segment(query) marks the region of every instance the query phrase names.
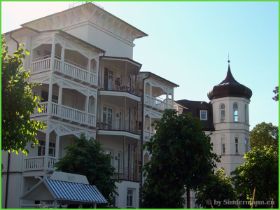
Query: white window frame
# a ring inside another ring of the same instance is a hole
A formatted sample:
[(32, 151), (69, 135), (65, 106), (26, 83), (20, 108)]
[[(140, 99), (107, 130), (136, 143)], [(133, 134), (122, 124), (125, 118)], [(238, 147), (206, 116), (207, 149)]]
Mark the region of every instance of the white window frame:
[[(208, 111), (206, 110), (200, 110), (200, 120), (205, 121), (209, 120), (208, 119)], [(203, 117), (203, 113), (205, 113), (205, 118)]]

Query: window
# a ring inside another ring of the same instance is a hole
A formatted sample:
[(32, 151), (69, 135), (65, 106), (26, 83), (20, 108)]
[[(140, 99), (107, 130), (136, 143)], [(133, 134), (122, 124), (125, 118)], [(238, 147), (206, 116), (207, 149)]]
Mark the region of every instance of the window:
[[(45, 141), (39, 141), (38, 150), (38, 156), (44, 156), (45, 154)], [(55, 143), (49, 142), (49, 156), (50, 156), (54, 157), (55, 155)]]
[(200, 110), (200, 120), (205, 120), (203, 121), (207, 120), (207, 110)]
[(245, 153), (249, 151), (249, 139), (247, 138), (246, 137), (244, 142), (245, 146)]
[(239, 138), (235, 137), (235, 153), (238, 154), (238, 139)]
[(221, 104), (220, 107), (220, 122), (224, 122), (225, 120), (225, 104)]
[(107, 107), (103, 107), (103, 119), (104, 129), (112, 129), (112, 109)]
[(221, 138), (221, 154), (225, 154), (226, 152), (225, 138), (223, 135)]
[(127, 189), (127, 207), (134, 207), (134, 189)]
[(248, 104), (245, 104), (245, 109), (244, 107), (245, 113), (245, 123), (248, 123), (249, 122), (248, 109)]
[(234, 103), (233, 106), (233, 120), (234, 122), (238, 122), (238, 107), (237, 103)]
[(105, 154), (110, 155), (111, 160), (110, 163), (111, 161), (111, 166), (115, 167), (114, 166), (114, 152), (113, 151), (109, 149), (105, 149)]

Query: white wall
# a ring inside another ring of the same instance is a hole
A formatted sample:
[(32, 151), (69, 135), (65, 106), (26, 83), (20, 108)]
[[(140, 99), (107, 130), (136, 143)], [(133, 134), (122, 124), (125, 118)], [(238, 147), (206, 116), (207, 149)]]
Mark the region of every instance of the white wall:
[(132, 59), (133, 55), (133, 47), (117, 38), (111, 34), (109, 34), (109, 33), (96, 28), (97, 27), (90, 23), (70, 28), (65, 31), (85, 41), (106, 51), (106, 56), (128, 57)]
[[(9, 180), (8, 203), (7, 201), (8, 207), (9, 208), (19, 208), (20, 206), (20, 197), (22, 196), (23, 182), (23, 178), (21, 173), (10, 173)], [(6, 189), (6, 174), (4, 175), (2, 175), (2, 208), (4, 208), (5, 204), (5, 199), (6, 193), (5, 195)]]
[(127, 208), (127, 189), (134, 189), (135, 194), (134, 192), (135, 197), (133, 200), (134, 205), (136, 205), (133, 207), (138, 208), (139, 206), (139, 183), (127, 181), (123, 181), (119, 183), (116, 183), (117, 188), (117, 192), (119, 195), (116, 199), (116, 206), (119, 208)]

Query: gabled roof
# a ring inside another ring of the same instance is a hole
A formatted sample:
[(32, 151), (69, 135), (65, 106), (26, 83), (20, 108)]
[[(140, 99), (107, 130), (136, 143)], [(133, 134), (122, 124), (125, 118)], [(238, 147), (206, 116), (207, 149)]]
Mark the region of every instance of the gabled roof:
[(150, 78), (151, 77), (154, 77), (156, 79), (161, 80), (169, 84), (170, 86), (174, 87), (178, 87), (180, 86), (160, 76), (148, 71), (141, 71), (140, 74), (148, 74)]
[(68, 202), (75, 203), (107, 203), (107, 201), (104, 197), (96, 187), (97, 186), (81, 183), (71, 182), (51, 179), (49, 178), (45, 178), (38, 183), (29, 191), (22, 196), (22, 199), (31, 200), (52, 200)]
[[(112, 14), (108, 12), (102, 8), (93, 3), (89, 2), (72, 8), (67, 9), (60, 12), (56, 13), (40, 18), (27, 22), (21, 25), (22, 26), (28, 26), (32, 27), (32, 25), (45, 19), (50, 19), (54, 17), (63, 13), (71, 12), (75, 10), (84, 9), (81, 15), (84, 15), (83, 13), (85, 10), (85, 9), (92, 10), (96, 10), (100, 13), (102, 13), (108, 15), (108, 17), (112, 18), (118, 23), (126, 25), (127, 27), (133, 31), (134, 37), (135, 38), (139, 38), (143, 37), (148, 36), (147, 34), (128, 23)], [(89, 18), (93, 15), (85, 15), (86, 17), (89, 21)]]

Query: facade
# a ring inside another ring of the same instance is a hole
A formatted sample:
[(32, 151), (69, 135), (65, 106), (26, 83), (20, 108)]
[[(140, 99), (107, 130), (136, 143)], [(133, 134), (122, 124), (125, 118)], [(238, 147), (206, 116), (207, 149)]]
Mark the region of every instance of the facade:
[[(115, 176), (118, 194), (115, 205), (122, 208), (131, 207), (138, 207), (139, 195), (139, 183), (142, 177), (140, 171), (143, 158), (147, 160), (147, 155), (140, 150), (144, 141), (148, 141), (155, 131), (152, 127), (153, 120), (160, 118), (164, 109), (173, 108), (174, 94), (174, 89), (177, 85), (150, 72), (140, 72), (141, 64), (133, 60), (133, 40), (148, 35), (90, 2), (77, 7), (23, 24), (21, 28), (5, 34), (7, 44), (10, 52), (15, 51), (18, 43), (23, 43), (31, 53), (24, 61), (24, 69), (30, 69), (31, 73), (30, 82), (43, 84), (33, 89), (34, 93), (42, 98), (41, 105), (44, 111), (40, 113), (35, 111), (31, 118), (43, 121), (47, 124), (47, 128), (38, 132), (39, 145), (26, 145), (29, 152), (28, 156), (20, 155), (12, 155), (9, 161), (7, 153), (3, 152), (2, 157), (2, 205), (13, 208), (47, 206), (53, 206), (52, 200), (41, 200), (29, 193), (43, 178), (50, 177), (54, 171), (54, 164), (65, 155), (65, 148), (83, 133), (89, 138), (93, 138), (100, 142), (105, 152), (112, 156), (111, 164), (115, 167)], [(28, 199), (22, 195), (29, 194)]]
[(228, 69), (226, 77), (223, 81), (214, 87), (208, 95), (210, 102), (199, 101), (181, 100), (176, 101), (176, 109), (182, 113), (189, 113), (193, 116), (199, 118), (206, 134), (209, 135), (213, 144), (213, 151), (221, 157), (221, 161), (217, 164), (217, 168), (224, 168), (227, 175), (230, 175), (235, 168), (243, 163), (243, 156), (249, 149), (249, 105), (252, 92), (249, 88), (237, 82), (232, 75), (230, 67), (230, 61), (228, 61)]

